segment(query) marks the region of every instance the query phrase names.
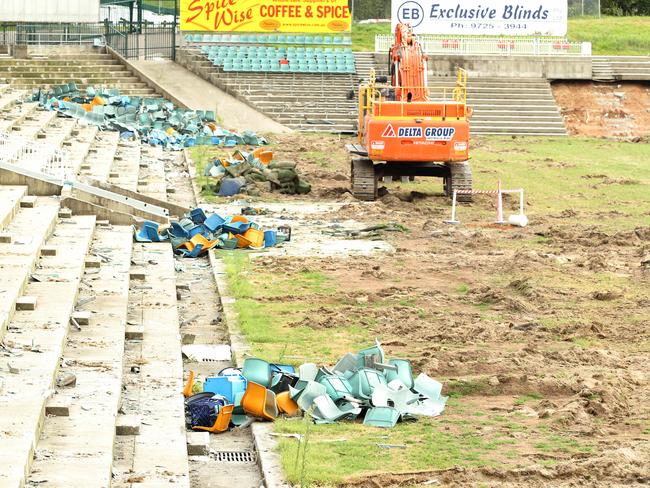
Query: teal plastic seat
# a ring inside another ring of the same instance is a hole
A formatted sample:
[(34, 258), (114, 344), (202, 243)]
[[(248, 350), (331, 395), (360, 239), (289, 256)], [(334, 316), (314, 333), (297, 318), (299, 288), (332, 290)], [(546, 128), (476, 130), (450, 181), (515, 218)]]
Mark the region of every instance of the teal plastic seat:
[(326, 387), (327, 395), (335, 401), (352, 397), (352, 387), (347, 379), (341, 375), (328, 375), (321, 377), (318, 381)]
[(323, 39), (323, 44), (328, 45), (333, 43), (332, 37), (330, 36), (324, 36)]
[(302, 389), (295, 388), (290, 386), (289, 389), (290, 395), (303, 411), (307, 411), (312, 405), (315, 398), (326, 394), (326, 390), (325, 386), (314, 381), (309, 381), (302, 385)]
[(400, 417), (399, 411), (391, 407), (374, 407), (367, 411), (364, 419), (363, 424), (366, 425), (384, 428), (394, 428)]
[(316, 397), (313, 401), (314, 409), (311, 414), (316, 423), (331, 423), (345, 419), (353, 419), (357, 417), (361, 411), (359, 407), (344, 409), (339, 408), (329, 396), (326, 394)]
[(267, 388), (270, 386), (272, 377), (270, 364), (262, 359), (256, 358), (246, 358), (242, 370), (242, 376), (247, 380), (261, 385)]
[(315, 36), (314, 36), (312, 40), (313, 44), (319, 44), (317, 45), (323, 44), (323, 37), (319, 35)]
[(368, 401), (371, 397), (374, 389), (377, 385), (386, 385), (386, 378), (378, 371), (373, 369), (366, 368), (358, 370), (350, 376), (349, 381), (352, 388), (353, 397)]

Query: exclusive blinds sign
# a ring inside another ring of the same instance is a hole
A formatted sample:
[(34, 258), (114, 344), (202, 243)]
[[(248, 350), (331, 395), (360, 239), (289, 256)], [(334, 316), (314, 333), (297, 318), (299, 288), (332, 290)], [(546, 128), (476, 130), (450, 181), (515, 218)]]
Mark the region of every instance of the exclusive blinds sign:
[(392, 0), (392, 13), (393, 29), (398, 22), (409, 23), (417, 34), (468, 35), (499, 35), (504, 36), (531, 35), (565, 36), (567, 32), (567, 22), (568, 10), (566, 1), (519, 0), (515, 2), (507, 0), (485, 1), (473, 0)]

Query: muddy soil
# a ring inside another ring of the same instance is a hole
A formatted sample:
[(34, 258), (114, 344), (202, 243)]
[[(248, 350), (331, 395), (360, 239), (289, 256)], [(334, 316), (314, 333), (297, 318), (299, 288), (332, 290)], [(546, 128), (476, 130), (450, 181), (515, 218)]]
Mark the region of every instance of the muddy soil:
[[(534, 400), (525, 404), (530, 427), (517, 436), (518, 459), (505, 460), (502, 467), (468, 468), (401, 474), (384, 474), (350, 480), (345, 486), (379, 487), (439, 484), (454, 486), (617, 486), (650, 483), (650, 223), (632, 231), (615, 233), (569, 221), (564, 214), (537, 218), (528, 228), (516, 229), (490, 226), (456, 227), (442, 223), (450, 208), (442, 194), (415, 194), (392, 186), (390, 193), (375, 203), (358, 203), (347, 193), (349, 170), (342, 144), (335, 136), (310, 137), (278, 136), (277, 157), (299, 161), (299, 169), (313, 182), (314, 192), (303, 200), (343, 202), (333, 210), (306, 217), (316, 222), (355, 219), (370, 223), (393, 221), (405, 225), (409, 231), (379, 231), (378, 237), (392, 244), (393, 251), (355, 257), (318, 255), (307, 257), (265, 255), (253, 261), (258, 270), (289, 274), (309, 269), (325, 273), (336, 285), (334, 292), (312, 297), (321, 308), (305, 320), (310, 328), (327, 328), (334, 324), (359, 323), (381, 339), (389, 356), (412, 358), (414, 369), (455, 384), (464, 383), (473, 387), (461, 400), (470, 408), (516, 411), (515, 398), (534, 394)], [(533, 448), (529, 439), (542, 427), (591, 445), (589, 452), (544, 453)], [(604, 104), (599, 122), (576, 115), (575, 129), (602, 136), (613, 127), (603, 115), (609, 108)], [(571, 86), (556, 87), (557, 97), (567, 100), (574, 95)], [(626, 89), (625, 99), (613, 98), (624, 107), (633, 93)], [(479, 200), (473, 205), (490, 207), (491, 202)], [(634, 93), (639, 96), (646, 88), (634, 87)], [(290, 295), (272, 299), (292, 301)], [(594, 97), (603, 88), (594, 86)], [(325, 164), (321, 152), (329, 154)]]
[(559, 82), (553, 84), (553, 92), (570, 134), (594, 137), (625, 138), (650, 137), (650, 84), (623, 82), (625, 83)]

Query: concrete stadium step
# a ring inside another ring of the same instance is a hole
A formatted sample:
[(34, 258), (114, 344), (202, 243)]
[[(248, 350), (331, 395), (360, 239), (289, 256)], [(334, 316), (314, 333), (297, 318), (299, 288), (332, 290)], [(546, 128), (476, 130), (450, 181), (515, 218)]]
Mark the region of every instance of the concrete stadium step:
[(557, 110), (557, 105), (555, 100), (531, 98), (514, 99), (504, 98), (497, 98), (481, 97), (483, 98), (468, 97), (467, 102), (468, 105), (473, 107), (482, 106), (494, 106), (531, 107), (555, 107)]
[(79, 285), (84, 268), (84, 261), (95, 226), (95, 216), (77, 216), (59, 223), (48, 245), (56, 255), (42, 256), (39, 262), (39, 273), (44, 281), (29, 283), (24, 293), (36, 299), (35, 309), (17, 311), (12, 321), (12, 328), (7, 334), (4, 341), (22, 349), (22, 355), (11, 357), (12, 366), (19, 370), (19, 374), (5, 376), (5, 393), (0, 404), (0, 429), (11, 442), (0, 443), (0, 458), (5, 469), (0, 472), (0, 484), (4, 487), (22, 487), (30, 468), (44, 418), (46, 402), (54, 385), (71, 317), (76, 302)]
[(120, 132), (112, 131), (104, 131), (98, 133), (91, 144), (86, 157), (84, 161), (81, 165), (79, 175), (85, 178), (102, 182), (106, 182), (109, 178), (119, 141)]
[(356, 127), (351, 124), (332, 124), (334, 125), (326, 124), (292, 124), (288, 126), (295, 130), (302, 132), (316, 132), (351, 133), (356, 131)]
[(12, 86), (26, 86), (59, 85), (69, 83), (73, 83), (84, 86), (91, 85), (101, 86), (102, 85), (120, 85), (126, 88), (137, 88), (143, 86), (137, 77), (130, 75), (120, 75), (116, 77), (106, 77), (93, 75), (84, 77), (76, 76), (53, 76), (49, 73), (45, 73), (40, 75), (13, 77), (11, 82)]
[(139, 140), (131, 141), (120, 140), (109, 175), (109, 183), (131, 191), (137, 191), (141, 157), (141, 143)]
[(55, 117), (47, 127), (47, 130), (42, 130), (37, 136), (39, 142), (50, 144), (58, 147), (62, 147), (65, 140), (67, 140), (77, 125), (77, 121), (74, 119), (59, 117)]
[(486, 121), (489, 122), (493, 121), (504, 122), (518, 122), (527, 123), (531, 121), (551, 121), (558, 122), (557, 113), (544, 115), (528, 115), (513, 111), (509, 114), (505, 115), (481, 114), (476, 114), (472, 116), (471, 122), (473, 123)]
[(155, 147), (150, 146), (142, 148), (141, 170), (138, 182), (138, 192), (157, 199), (167, 201), (167, 183), (165, 177), (165, 161), (169, 161), (174, 158), (168, 154), (165, 154), (163, 149), (159, 146)]
[(592, 58), (592, 76), (594, 80), (599, 81), (611, 82), (616, 81), (646, 81), (650, 80), (650, 57), (636, 56), (630, 56), (626, 57), (622, 56), (596, 56)]
[(16, 89), (7, 84), (8, 85), (2, 85), (2, 90), (0, 93), (0, 111), (7, 109), (14, 105), (26, 95), (24, 91)]
[(0, 131), (5, 132), (9, 132), (14, 126), (18, 126), (25, 118), (29, 116), (37, 109), (38, 105), (37, 103), (16, 103), (11, 105), (0, 112)]
[(7, 69), (13, 67), (64, 67), (88, 67), (96, 65), (105, 66), (109, 65), (116, 66), (122, 66), (118, 60), (109, 57), (96, 60), (59, 60), (53, 59), (49, 60), (43, 59), (20, 59), (8, 58), (0, 59), (0, 69)]
[[(101, 72), (102, 73), (113, 73), (118, 74), (126, 72), (130, 72), (123, 66), (114, 64), (105, 64), (100, 65), (89, 65), (85, 66), (81, 65), (67, 66), (53, 66), (47, 67), (47, 73), (81, 73), (88, 74)], [(40, 73), (44, 70), (44, 66), (16, 66), (4, 67), (0, 64), (0, 78), (9, 73), (13, 74), (20, 73)]]
[(13, 132), (22, 136), (28, 139), (36, 139), (37, 134), (48, 127), (56, 117), (56, 112), (37, 109), (31, 114), (22, 119), (19, 123), (15, 124), (12, 128)]
[(4, 229), (12, 220), (20, 209), (21, 201), (27, 194), (27, 187), (23, 186), (6, 186), (2, 185), (0, 188), (0, 229)]
[(509, 126), (493, 125), (491, 126), (471, 127), (471, 133), (476, 135), (489, 134), (514, 135), (540, 135), (544, 134), (549, 135), (553, 135), (566, 136), (566, 129), (563, 127), (559, 128), (549, 127), (521, 127), (517, 125)]
[[(34, 269), (42, 246), (51, 234), (56, 222), (59, 206), (58, 200), (53, 198), (38, 198), (32, 208), (20, 208), (11, 221), (4, 227), (3, 234), (9, 237), (10, 242), (0, 242), (0, 263), (4, 272), (0, 275), (0, 328), (0, 342), (2, 340), (15, 310), (17, 300), (22, 296), (30, 275)], [(15, 202), (8, 200), (9, 214), (15, 211)]]
[[(55, 415), (46, 417), (37, 447), (37, 455), (31, 469), (29, 483), (47, 480), (45, 485), (78, 488), (111, 486), (114, 438), (121, 393), (125, 333), (129, 290), (129, 275), (132, 245), (132, 227), (116, 227), (98, 226), (90, 253), (101, 257), (100, 268), (87, 268), (84, 279), (92, 288), (82, 283), (79, 300), (94, 299), (81, 308), (90, 315), (88, 322), (81, 325), (81, 331), (71, 327), (64, 353), (68, 365), (60, 373), (76, 375), (75, 388), (58, 388), (50, 400), (50, 405), (68, 408), (68, 415)], [(47, 457), (38, 453), (48, 453)]]
[(68, 159), (69, 171), (69, 175), (78, 175), (81, 169), (81, 166), (85, 160), (99, 130), (95, 125), (82, 126), (76, 125), (68, 138), (62, 145), (67, 149), (69, 155)]
[(139, 411), (125, 410), (129, 414), (139, 415), (142, 420), (138, 435), (133, 436), (134, 449), (130, 477), (140, 480), (137, 484), (140, 488), (159, 487), (171, 483), (178, 488), (188, 488), (190, 484), (188, 457), (187, 453), (182, 390), (183, 384), (183, 370), (176, 289), (176, 278), (173, 253), (168, 243), (134, 244), (133, 262), (146, 263), (153, 261), (157, 264), (144, 269), (141, 265), (133, 265), (130, 273), (145, 273), (145, 279), (142, 286), (148, 286), (147, 290), (131, 288), (129, 317), (138, 317), (142, 327), (140, 378), (149, 378), (138, 383), (140, 401), (132, 407)]
[[(499, 126), (505, 128), (520, 128), (524, 126), (533, 126), (537, 128), (559, 128), (564, 129), (564, 125), (561, 121), (553, 120), (536, 120), (522, 121), (499, 121)], [(495, 121), (491, 120), (471, 120), (471, 127), (475, 129), (486, 127), (491, 127), (495, 125)]]

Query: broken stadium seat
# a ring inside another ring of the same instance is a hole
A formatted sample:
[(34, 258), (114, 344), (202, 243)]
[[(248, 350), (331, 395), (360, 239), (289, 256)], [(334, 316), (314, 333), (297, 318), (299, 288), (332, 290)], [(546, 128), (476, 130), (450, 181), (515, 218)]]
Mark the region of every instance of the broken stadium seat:
[(206, 431), (214, 433), (224, 432), (228, 430), (232, 417), (234, 408), (234, 405), (228, 404), (219, 408), (219, 412), (215, 421), (214, 425), (210, 427), (198, 426), (193, 426), (192, 429), (199, 431)]
[(252, 416), (268, 420), (274, 420), (278, 415), (278, 410), (275, 393), (268, 389), (264, 386), (252, 381), (248, 381), (247, 388), (241, 400), (241, 405), (246, 414)]

